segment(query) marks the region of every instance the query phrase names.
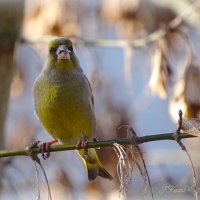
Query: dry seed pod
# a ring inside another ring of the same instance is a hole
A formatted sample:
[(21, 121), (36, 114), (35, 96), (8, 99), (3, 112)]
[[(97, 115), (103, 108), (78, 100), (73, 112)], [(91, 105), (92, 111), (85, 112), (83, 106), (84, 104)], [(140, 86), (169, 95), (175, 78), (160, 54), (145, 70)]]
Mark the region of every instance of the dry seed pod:
[(149, 86), (151, 90), (154, 94), (159, 96), (162, 98), (166, 98), (167, 94), (167, 90), (168, 86), (171, 82), (172, 74), (172, 69), (170, 64), (168, 61), (166, 54), (166, 42), (164, 39), (160, 39), (157, 43), (153, 59), (153, 69), (151, 77), (149, 82)]
[(185, 72), (185, 79), (184, 94), (184, 98), (186, 103), (190, 105), (195, 105), (200, 107), (200, 70), (198, 66), (196, 64), (192, 63), (189, 67), (188, 66)]
[(200, 110), (200, 70), (197, 64), (193, 61), (189, 67), (188, 66), (185, 72), (185, 79), (184, 90), (183, 94), (185, 103), (186, 103), (187, 107), (185, 114), (185, 118), (189, 119), (198, 117)]
[(188, 133), (188, 134), (200, 137), (200, 119), (194, 118), (187, 120), (183, 119), (182, 124), (182, 131)]
[(200, 106), (186, 104), (185, 100), (184, 99), (184, 93), (185, 81), (184, 79), (180, 79), (176, 84), (174, 88), (174, 91), (172, 97), (170, 101), (169, 109), (170, 115), (171, 116), (173, 121), (176, 122), (177, 122), (177, 114), (176, 114), (180, 109), (183, 111), (185, 120), (186, 119), (189, 119), (198, 117), (200, 108)]

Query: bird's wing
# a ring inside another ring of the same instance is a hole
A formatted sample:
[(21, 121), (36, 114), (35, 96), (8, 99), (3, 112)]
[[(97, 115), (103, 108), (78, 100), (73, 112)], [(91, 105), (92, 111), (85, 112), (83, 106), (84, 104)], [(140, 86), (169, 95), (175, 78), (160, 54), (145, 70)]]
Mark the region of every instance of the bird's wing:
[(88, 83), (91, 93), (91, 99), (93, 107), (94, 107), (94, 99), (92, 89), (89, 81), (87, 77), (84, 75), (87, 83)]

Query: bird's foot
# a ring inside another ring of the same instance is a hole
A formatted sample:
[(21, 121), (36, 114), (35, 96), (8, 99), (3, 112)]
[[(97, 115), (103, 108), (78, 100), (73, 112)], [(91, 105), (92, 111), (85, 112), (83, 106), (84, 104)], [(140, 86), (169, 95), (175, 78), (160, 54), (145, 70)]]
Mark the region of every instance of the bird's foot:
[(33, 149), (38, 147), (38, 145), (40, 142), (41, 141), (38, 141), (34, 142), (30, 145), (27, 147), (25, 148), (30, 151), (29, 156), (33, 159), (31, 160), (38, 162), (36, 163), (40, 164), (40, 159), (38, 157), (38, 153), (34, 153), (33, 150)]
[(77, 149), (82, 149), (83, 147), (84, 151), (84, 154), (87, 155), (88, 153), (87, 145), (88, 141), (88, 138), (85, 136), (83, 137), (78, 141), (77, 146), (76, 144)]
[(44, 160), (45, 160), (50, 157), (50, 146), (53, 144), (58, 142), (58, 140), (52, 140), (54, 141), (42, 143), (40, 146), (40, 152)]

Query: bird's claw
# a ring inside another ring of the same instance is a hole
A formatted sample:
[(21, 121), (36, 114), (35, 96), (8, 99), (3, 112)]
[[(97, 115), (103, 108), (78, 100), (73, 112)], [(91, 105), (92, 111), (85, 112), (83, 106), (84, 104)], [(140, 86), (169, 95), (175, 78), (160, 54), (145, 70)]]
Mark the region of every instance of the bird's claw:
[(40, 142), (41, 141), (38, 141), (34, 142), (25, 149), (29, 150), (30, 154), (29, 152), (29, 156), (33, 159), (31, 160), (38, 162), (36, 163), (40, 163), (40, 159), (38, 157), (38, 153), (34, 153), (33, 150), (33, 149), (38, 147), (38, 145)]
[(53, 144), (58, 142), (58, 140), (53, 140), (50, 142), (46, 142), (41, 144), (40, 147), (40, 153), (41, 153), (44, 160), (48, 159), (50, 156), (50, 146)]
[(40, 146), (40, 152), (42, 156), (43, 159), (45, 160), (49, 158), (50, 156), (50, 144), (48, 143), (42, 143)]
[(76, 146), (78, 150), (79, 149), (83, 149), (82, 148), (84, 149), (84, 154), (87, 155), (88, 153), (87, 145), (88, 141), (88, 138), (85, 136), (79, 140)]
[(39, 145), (39, 152), (35, 153), (34, 151), (33, 153), (33, 149), (38, 147), (38, 144), (41, 142), (39, 141), (34, 142), (26, 148), (30, 152), (29, 155), (32, 159), (33, 160), (37, 161), (39, 163), (40, 161), (37, 155), (39, 154), (37, 153), (41, 153), (42, 154), (42, 158), (45, 160), (50, 157), (50, 146), (55, 143), (59, 141), (58, 140), (54, 140), (50, 142), (41, 143), (43, 144)]

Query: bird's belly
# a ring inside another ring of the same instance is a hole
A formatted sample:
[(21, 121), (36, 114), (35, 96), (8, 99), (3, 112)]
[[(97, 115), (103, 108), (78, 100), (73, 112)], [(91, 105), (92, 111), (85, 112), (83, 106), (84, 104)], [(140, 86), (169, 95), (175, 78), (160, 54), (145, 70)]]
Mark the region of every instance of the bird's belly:
[(94, 133), (95, 129), (95, 118), (93, 110), (89, 104), (76, 97), (76, 96), (71, 95), (67, 98), (56, 96), (56, 98), (50, 98), (42, 99), (42, 101), (36, 105), (36, 112), (39, 118), (47, 132), (55, 138), (59, 140), (63, 143), (73, 144), (73, 143), (78, 141), (82, 135), (83, 136), (91, 137)]

